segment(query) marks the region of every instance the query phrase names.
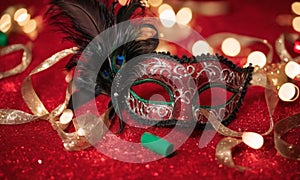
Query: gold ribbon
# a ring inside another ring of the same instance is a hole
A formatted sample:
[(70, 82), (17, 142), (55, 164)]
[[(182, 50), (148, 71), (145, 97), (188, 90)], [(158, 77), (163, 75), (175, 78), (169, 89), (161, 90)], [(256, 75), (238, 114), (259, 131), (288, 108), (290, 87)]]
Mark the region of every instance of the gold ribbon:
[[(92, 145), (87, 141), (86, 137), (92, 137), (91, 133), (93, 129), (97, 129), (98, 138), (101, 138), (103, 134), (103, 125), (109, 126), (110, 124), (108, 119), (108, 115), (111, 109), (109, 109), (99, 117), (89, 113), (79, 116), (75, 119), (85, 121), (94, 122), (94, 125), (88, 124), (84, 126), (80, 126), (76, 123), (73, 122), (75, 127), (76, 131), (71, 133), (68, 133), (64, 131), (69, 124), (63, 124), (59, 121), (59, 117), (63, 112), (66, 108), (69, 102), (71, 94), (72, 82), (69, 83), (66, 93), (65, 101), (61, 104), (56, 107), (53, 111), (49, 112), (45, 107), (36, 93), (32, 85), (31, 78), (32, 75), (39, 73), (51, 67), (65, 57), (75, 52), (76, 48), (70, 48), (61, 51), (53, 55), (38, 66), (26, 77), (22, 84), (22, 95), (25, 102), (32, 112), (34, 114), (30, 114), (19, 110), (5, 109), (0, 109), (0, 124), (12, 125), (25, 123), (39, 119), (46, 120), (50, 122), (54, 130), (56, 130), (63, 142), (65, 149), (71, 151), (77, 150), (77, 151), (85, 149)], [(20, 73), (18, 72), (24, 69), (24, 65), (22, 69), (18, 68), (14, 73)], [(81, 134), (78, 133), (78, 131), (81, 127)], [(87, 134), (82, 134), (83, 131)]]
[(294, 61), (298, 61), (300, 60), (300, 56), (293, 58), (288, 52), (285, 46), (285, 41), (292, 42), (294, 42), (300, 37), (299, 34), (293, 33), (284, 33), (279, 36), (280, 37), (276, 40), (275, 47), (276, 51), (281, 60), (285, 61), (283, 62)]
[[(297, 114), (281, 121), (275, 124), (275, 129), (274, 126), (273, 117), (272, 117), (279, 100), (278, 91), (281, 85), (289, 80), (285, 73), (284, 69), (286, 62), (299, 60), (299, 57), (293, 59), (285, 47), (285, 40), (290, 42), (296, 40), (300, 36), (297, 34), (282, 34), (276, 41), (275, 49), (278, 55), (281, 59), (281, 63), (271, 64), (273, 53), (273, 47), (265, 40), (257, 38), (228, 33), (218, 33), (207, 38), (208, 43), (214, 47), (219, 46), (225, 38), (230, 37), (238, 39), (242, 46), (247, 46), (257, 41), (266, 44), (269, 48), (269, 52), (267, 56), (268, 63), (264, 68), (260, 69), (256, 67), (251, 84), (264, 87), (265, 89), (265, 98), (270, 118), (270, 124), (269, 128), (266, 132), (261, 134), (263, 136), (270, 134), (274, 128), (274, 137), (275, 147), (280, 154), (285, 157), (297, 160), (300, 160), (300, 147), (286, 142), (281, 137), (293, 128), (300, 126), (300, 114)], [(229, 167), (235, 168), (238, 170), (243, 171), (247, 169), (247, 168), (237, 165), (233, 162), (232, 155), (232, 148), (243, 142), (241, 139), (236, 139), (242, 137), (243, 132), (237, 132), (230, 129), (221, 124), (214, 115), (207, 111), (203, 110), (203, 114), (205, 115), (216, 131), (225, 136), (230, 136), (221, 140), (218, 144), (216, 150), (216, 157), (219, 162)]]
[(295, 145), (287, 143), (287, 142), (282, 139), (282, 136), (287, 133), (291, 130), (300, 126), (300, 114), (295, 114), (297, 115), (294, 115), (282, 120), (275, 125), (274, 132), (274, 136), (275, 146), (280, 155), (281, 155), (284, 157), (297, 160), (300, 160), (300, 146)]
[(7, 46), (1, 49), (0, 50), (0, 56), (2, 56), (16, 51), (23, 50), (22, 59), (21, 63), (15, 67), (11, 69), (4, 72), (0, 72), (0, 79), (15, 75), (20, 73), (24, 71), (28, 66), (31, 62), (32, 58), (32, 55), (30, 49), (26, 46), (22, 44), (15, 44), (13, 45)]

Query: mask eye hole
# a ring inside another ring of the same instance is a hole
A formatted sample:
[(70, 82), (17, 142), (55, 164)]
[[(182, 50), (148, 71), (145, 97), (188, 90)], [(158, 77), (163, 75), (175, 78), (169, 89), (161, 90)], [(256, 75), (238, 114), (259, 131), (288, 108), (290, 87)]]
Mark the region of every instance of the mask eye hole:
[(162, 82), (157, 80), (151, 79), (143, 79), (134, 82), (130, 90), (131, 95), (132, 95), (139, 100), (145, 103), (153, 104), (170, 105), (172, 104), (174, 100), (172, 92), (170, 88)]
[(213, 109), (221, 108), (227, 106), (236, 96), (238, 92), (238, 90), (233, 89), (223, 84), (208, 84), (198, 89), (198, 94), (195, 95), (194, 100), (194, 106), (196, 106), (196, 108)]

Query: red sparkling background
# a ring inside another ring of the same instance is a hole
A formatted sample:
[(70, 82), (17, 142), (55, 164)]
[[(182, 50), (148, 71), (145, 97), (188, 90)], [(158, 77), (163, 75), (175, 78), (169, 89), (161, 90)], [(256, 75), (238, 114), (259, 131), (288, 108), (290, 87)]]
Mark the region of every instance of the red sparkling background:
[[(217, 134), (206, 147), (199, 149), (198, 144), (202, 131), (198, 130), (179, 148), (174, 156), (170, 158), (164, 158), (150, 163), (140, 164), (124, 163), (105, 156), (93, 148), (78, 152), (68, 152), (64, 150), (60, 139), (49, 123), (41, 121), (21, 125), (11, 126), (0, 125), (0, 179), (59, 178), (75, 178), (79, 179), (88, 178), (130, 178), (134, 179), (141, 178), (156, 178), (160, 179), (167, 178), (220, 178), (236, 179), (245, 177), (252, 179), (263, 179), (267, 178), (280, 179), (284, 178), (289, 179), (300, 179), (300, 161), (289, 160), (282, 157), (275, 150), (273, 140), (273, 133), (265, 138), (265, 145), (259, 150), (253, 150), (243, 145), (239, 146), (234, 153), (234, 159), (237, 164), (252, 168), (242, 173), (218, 164), (215, 158), (215, 148), (222, 136)], [(286, 31), (293, 32), (291, 27), (277, 25), (275, 20), (277, 15), (291, 13), (290, 7), (292, 0), (278, 1), (268, 0), (260, 1), (246, 0), (242, 1), (236, 0), (230, 0), (232, 11), (225, 16), (211, 17), (197, 16), (194, 21), (195, 29), (202, 29), (201, 34), (205, 37), (215, 33), (225, 31), (266, 38), (272, 45), (281, 33)], [(19, 75), (0, 80), (0, 108), (4, 109), (9, 108), (22, 110), (30, 112), (23, 101), (20, 93), (21, 83), (31, 70), (48, 57), (58, 51), (71, 46), (71, 44), (61, 41), (62, 35), (53, 31), (46, 21), (37, 39), (33, 41), (33, 60), (28, 69)], [(268, 128), (269, 122), (268, 113), (264, 97), (264, 89), (250, 86), (246, 95), (244, 103), (239, 112), (237, 118), (229, 127), (236, 130), (263, 132)], [(33, 81), (34, 87), (47, 108), (51, 110), (64, 100), (64, 94), (66, 86), (64, 82), (64, 72), (63, 67), (67, 59), (47, 71), (34, 76)], [(274, 117), (275, 122), (299, 112), (300, 99), (292, 103), (280, 102), (275, 112)], [(125, 131), (119, 136), (129, 141), (138, 142), (140, 136), (145, 130), (126, 126)], [(31, 8), (34, 16), (43, 14), (47, 8), (47, 1), (34, 1), (21, 2)], [(20, 62), (21, 54), (16, 53), (1, 59), (0, 71), (7, 69)], [(30, 41), (27, 37), (21, 34), (10, 34), (9, 39), (9, 44), (26, 43)], [(299, 143), (299, 129), (295, 129), (285, 137), (289, 142)], [(147, 130), (159, 136), (165, 135), (171, 129), (159, 128), (151, 128)], [(20, 0), (1, 1), (0, 8), (1, 12), (10, 5), (20, 4)], [(102, 113), (108, 99), (103, 102), (98, 100), (97, 104)], [(279, 57), (275, 56), (275, 62)]]

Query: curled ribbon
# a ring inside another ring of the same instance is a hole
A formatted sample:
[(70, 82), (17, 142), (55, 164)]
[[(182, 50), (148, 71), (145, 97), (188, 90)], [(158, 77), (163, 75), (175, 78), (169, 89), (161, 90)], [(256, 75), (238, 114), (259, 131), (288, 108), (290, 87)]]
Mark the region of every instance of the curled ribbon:
[[(239, 132), (232, 130), (229, 128), (225, 126), (218, 120), (216, 116), (208, 111), (204, 109), (201, 109), (201, 113), (205, 116), (212, 125), (215, 130), (219, 133), (227, 137), (222, 139), (217, 145), (216, 150), (216, 157), (219, 163), (220, 163), (232, 168), (236, 168), (237, 170), (242, 171), (247, 170), (248, 168), (241, 166), (235, 164), (232, 158), (232, 149), (236, 146), (243, 142), (244, 141), (238, 138), (242, 138), (244, 133), (249, 133), (247, 132)], [(277, 94), (269, 83), (266, 84), (265, 96), (268, 108), (270, 119), (270, 124), (269, 128), (266, 132), (261, 134), (263, 136), (270, 134), (273, 129), (274, 125), (273, 119), (272, 116), (274, 112), (276, 106), (278, 102), (278, 99)]]
[[(111, 109), (109, 109), (99, 117), (97, 117), (90, 113), (85, 114), (77, 117), (77, 119), (83, 119), (96, 122), (94, 126), (90, 127), (91, 125), (87, 124), (86, 126), (80, 127), (75, 123), (74, 124), (75, 128), (77, 131), (70, 133), (63, 131), (68, 127), (70, 122), (66, 124), (64, 124), (59, 121), (59, 117), (63, 112), (66, 108), (68, 104), (70, 99), (71, 93), (72, 82), (69, 83), (66, 93), (65, 100), (62, 104), (58, 105), (53, 111), (49, 112), (45, 107), (41, 101), (33, 88), (31, 81), (31, 76), (38, 73), (43, 71), (49, 68), (58, 62), (65, 57), (75, 52), (76, 48), (70, 48), (61, 51), (53, 55), (38, 66), (26, 77), (22, 84), (22, 95), (25, 102), (32, 112), (34, 114), (30, 114), (19, 110), (5, 109), (0, 109), (0, 124), (12, 125), (25, 123), (39, 119), (46, 120), (51, 123), (54, 130), (56, 130), (63, 142), (65, 149), (71, 151), (77, 150), (77, 151), (85, 149), (92, 145), (87, 141), (86, 137), (92, 136), (88, 133), (93, 129), (97, 129), (98, 133), (101, 137), (103, 134), (103, 125), (109, 126), (109, 119), (108, 115)], [(81, 129), (81, 133), (78, 133), (78, 129), (82, 128)], [(82, 134), (82, 132), (88, 132), (86, 134)], [(22, 68), (17, 70), (23, 70)]]
[(300, 126), (300, 114), (297, 114), (282, 120), (275, 125), (274, 132), (274, 136), (275, 146), (278, 152), (283, 156), (287, 158), (298, 160), (300, 160), (300, 146), (295, 145), (287, 143), (286, 141), (282, 139), (282, 136), (287, 133), (291, 130)]
[(22, 60), (20, 64), (13, 68), (4, 72), (0, 72), (0, 79), (1, 79), (18, 74), (24, 71), (28, 66), (30, 64), (32, 59), (32, 55), (30, 49), (26, 46), (22, 44), (16, 44), (12, 45), (5, 47), (0, 50), (0, 56), (8, 54), (16, 51), (23, 50)]
[[(257, 41), (265, 44), (270, 48), (267, 57), (269, 64), (262, 69), (256, 69), (251, 82), (252, 85), (261, 86), (265, 88), (265, 96), (270, 118), (270, 124), (269, 128), (266, 132), (261, 134), (263, 136), (270, 134), (274, 128), (274, 133), (275, 147), (280, 154), (285, 157), (297, 160), (300, 160), (300, 147), (295, 145), (290, 144), (283, 140), (282, 136), (292, 129), (296, 127), (300, 126), (300, 114), (292, 116), (279, 122), (274, 126), (273, 118), (272, 117), (279, 100), (278, 94), (278, 90), (282, 84), (288, 81), (287, 77), (284, 73), (284, 68), (287, 61), (297, 61), (299, 57), (293, 59), (287, 51), (284, 44), (285, 39), (292, 41), (296, 40), (300, 35), (294, 34), (283, 34), (277, 39), (275, 47), (278, 54), (282, 61), (281, 63), (275, 64), (271, 64), (273, 53), (273, 47), (265, 40), (257, 38), (228, 33), (219, 33), (211, 36), (206, 40), (214, 47), (219, 46), (225, 37), (233, 37), (238, 39), (242, 46), (247, 46)], [(217, 132), (227, 137), (221, 140), (218, 144), (216, 150), (216, 157), (219, 162), (229, 167), (235, 168), (238, 170), (243, 171), (247, 169), (247, 168), (240, 166), (234, 164), (232, 157), (232, 148), (233, 148), (244, 141), (238, 138), (243, 138), (243, 132), (237, 132), (230, 129), (221, 124), (214, 115), (204, 109), (202, 112), (207, 118)], [(275, 69), (277, 73), (274, 73)]]
[(286, 33), (282, 33), (276, 41), (275, 46), (276, 51), (282, 61), (283, 60), (284, 62), (293, 61), (298, 61), (300, 60), (300, 56), (295, 58), (295, 59), (290, 55), (286, 49), (285, 44), (286, 39), (287, 41), (294, 42), (299, 38), (299, 34), (291, 33), (293, 34)]

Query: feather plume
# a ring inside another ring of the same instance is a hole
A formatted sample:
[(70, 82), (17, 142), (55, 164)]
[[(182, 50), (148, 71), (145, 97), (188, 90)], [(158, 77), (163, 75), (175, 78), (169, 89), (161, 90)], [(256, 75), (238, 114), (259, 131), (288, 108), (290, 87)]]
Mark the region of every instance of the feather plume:
[[(94, 0), (51, 0), (51, 6), (47, 13), (55, 26), (59, 27), (60, 31), (66, 34), (66, 39), (75, 43), (79, 48), (78, 52), (71, 59), (66, 66), (67, 70), (77, 66), (79, 74), (75, 79), (76, 88), (79, 90), (72, 95), (68, 108), (75, 109), (101, 93), (110, 95), (112, 79), (114, 78), (115, 73), (112, 68), (113, 60), (118, 55), (124, 55), (127, 61), (139, 55), (149, 53), (154, 51), (158, 44), (158, 35), (157, 30), (152, 24), (141, 21), (137, 24), (131, 24), (130, 20), (135, 14), (137, 9), (141, 9), (139, 15), (144, 15), (145, 8), (143, 4), (140, 0), (130, 0), (126, 6), (119, 7), (119, 11), (115, 12), (116, 2), (112, 3), (110, 7), (102, 1)], [(142, 32), (147, 30), (153, 31), (153, 36), (145, 36)], [(99, 67), (99, 61), (105, 61), (98, 73), (95, 73)], [(109, 72), (110, 79), (103, 78), (103, 72)], [(86, 61), (82, 62), (80, 58), (83, 51), (85, 56)], [(94, 41), (93, 39), (103, 32), (105, 35)], [(122, 22), (126, 24), (116, 28), (112, 28), (117, 24)], [(72, 98), (75, 96), (77, 104), (73, 104)], [(107, 27), (112, 29), (105, 34)], [(95, 92), (94, 96), (91, 92)]]

